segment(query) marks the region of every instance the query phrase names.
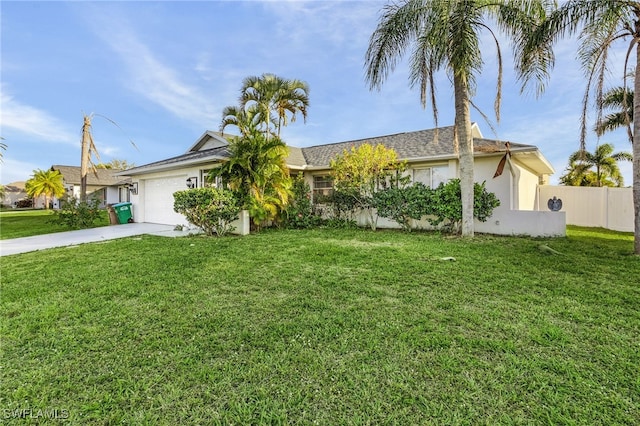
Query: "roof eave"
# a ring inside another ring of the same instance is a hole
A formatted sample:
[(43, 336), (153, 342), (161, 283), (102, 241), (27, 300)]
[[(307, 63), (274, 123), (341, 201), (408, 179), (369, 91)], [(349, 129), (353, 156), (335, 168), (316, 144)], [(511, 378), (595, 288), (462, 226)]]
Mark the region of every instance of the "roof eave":
[(173, 163), (144, 166), (137, 168), (126, 170), (115, 174), (118, 176), (136, 176), (181, 168), (185, 166), (189, 166), (229, 160), (227, 157), (217, 156), (208, 156), (210, 157), (181, 161)]

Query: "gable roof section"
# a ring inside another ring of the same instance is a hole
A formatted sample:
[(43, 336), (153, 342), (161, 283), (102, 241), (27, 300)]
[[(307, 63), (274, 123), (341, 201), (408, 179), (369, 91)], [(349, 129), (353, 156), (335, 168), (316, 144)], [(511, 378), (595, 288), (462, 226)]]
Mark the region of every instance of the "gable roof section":
[(225, 139), (222, 133), (208, 130), (203, 133), (203, 134), (187, 151), (187, 153), (192, 152), (227, 146), (229, 142)]
[[(105, 169), (97, 169), (97, 177), (91, 170), (87, 174), (87, 185), (96, 186), (116, 186), (124, 183), (125, 178), (118, 175), (119, 170)], [(51, 170), (56, 170), (60, 171), (66, 184), (81, 185), (81, 167), (76, 166), (54, 165), (51, 166)]]

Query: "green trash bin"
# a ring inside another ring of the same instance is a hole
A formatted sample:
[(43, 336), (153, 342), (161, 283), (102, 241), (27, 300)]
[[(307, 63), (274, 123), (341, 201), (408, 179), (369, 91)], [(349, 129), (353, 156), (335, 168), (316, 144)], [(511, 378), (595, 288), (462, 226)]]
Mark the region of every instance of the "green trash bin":
[(112, 206), (118, 218), (118, 221), (120, 224), (131, 223), (133, 222), (131, 202), (122, 202), (124, 203), (119, 203)]

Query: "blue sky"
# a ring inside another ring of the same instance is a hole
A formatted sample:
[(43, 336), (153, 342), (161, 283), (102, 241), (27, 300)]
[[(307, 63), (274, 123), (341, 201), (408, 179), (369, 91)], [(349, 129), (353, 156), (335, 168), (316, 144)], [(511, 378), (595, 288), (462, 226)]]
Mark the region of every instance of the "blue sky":
[[(379, 91), (370, 91), (364, 79), (364, 55), (384, 1), (269, 1), (166, 1), (58, 2), (1, 1), (1, 39), (0, 111), (2, 136), (6, 145), (0, 180), (4, 184), (29, 178), (34, 169), (46, 169), (53, 164), (80, 165), (80, 132), (84, 112), (99, 114), (116, 122), (119, 128), (97, 115), (93, 121), (93, 135), (103, 162), (119, 158), (140, 165), (184, 153), (206, 129), (218, 130), (223, 107), (236, 104), (242, 80), (247, 76), (268, 73), (304, 80), (310, 84), (310, 108), (306, 125), (300, 119), (283, 130), (282, 137), (288, 144), (299, 147), (425, 129), (434, 127), (431, 110), (421, 108), (418, 91), (409, 88), (407, 64), (401, 63)], [(569, 154), (578, 149), (580, 108), (586, 81), (576, 59), (576, 43), (569, 39), (556, 47), (557, 64), (544, 94), (538, 100), (531, 94), (522, 95), (512, 72), (513, 65), (509, 42), (502, 44), (505, 69), (502, 116), (495, 135), (475, 110), (471, 118), (478, 122), (485, 137), (537, 145), (556, 170), (552, 183), (563, 173)], [(485, 65), (474, 102), (491, 117), (497, 74), (495, 48), (488, 42), (483, 50)], [(453, 125), (453, 92), (448, 78), (442, 74), (436, 82), (440, 125)], [(623, 131), (604, 136), (600, 142), (614, 143), (617, 151), (632, 151)], [(627, 186), (631, 184), (631, 163), (621, 165)], [(613, 73), (609, 85), (619, 85), (621, 72)], [(598, 140), (591, 133), (587, 149), (593, 150)], [(618, 53), (615, 58), (622, 69), (622, 56)]]

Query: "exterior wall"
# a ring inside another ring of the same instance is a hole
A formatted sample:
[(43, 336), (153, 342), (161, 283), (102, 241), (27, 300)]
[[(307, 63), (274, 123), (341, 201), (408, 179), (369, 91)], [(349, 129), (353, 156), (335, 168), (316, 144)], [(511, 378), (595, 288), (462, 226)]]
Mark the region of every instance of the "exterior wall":
[(623, 232), (634, 232), (634, 212), (632, 188), (585, 187), (557, 186), (544, 185), (539, 187), (539, 197), (538, 210), (543, 211), (548, 211), (547, 202), (555, 196), (563, 201), (561, 212), (566, 212), (567, 224), (590, 227), (600, 227)]
[[(130, 196), (135, 222), (147, 222), (152, 215), (149, 211), (149, 206), (146, 205), (145, 196), (149, 189), (148, 182), (158, 179), (178, 179), (185, 183), (179, 186), (179, 190), (188, 189), (186, 180), (190, 177), (195, 184), (197, 179), (197, 186), (202, 187), (202, 183), (201, 171), (214, 168), (218, 165), (214, 163), (192, 167), (186, 167), (182, 169), (172, 170), (147, 174), (142, 176), (132, 176), (132, 182), (138, 184), (138, 190), (137, 194), (130, 193)], [(179, 225), (188, 226), (188, 222), (184, 216), (178, 213), (174, 212), (172, 203), (166, 203), (162, 212), (154, 211), (153, 214), (156, 222), (170, 225)], [(168, 193), (173, 190), (167, 189)]]

